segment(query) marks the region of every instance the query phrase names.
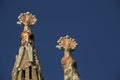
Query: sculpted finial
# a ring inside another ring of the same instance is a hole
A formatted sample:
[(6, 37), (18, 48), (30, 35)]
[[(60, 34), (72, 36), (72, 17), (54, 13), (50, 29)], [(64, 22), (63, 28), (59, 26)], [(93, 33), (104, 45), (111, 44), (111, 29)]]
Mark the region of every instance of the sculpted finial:
[(31, 14), (29, 13), (31, 12), (25, 12), (27, 13), (22, 13), (18, 16), (19, 22), (18, 20), (17, 24), (24, 25), (24, 29), (21, 35), (22, 44), (24, 45), (30, 41), (33, 40), (33, 35), (29, 27), (34, 25), (35, 24), (37, 20), (35, 16)]
[(57, 41), (58, 45), (56, 47), (59, 49), (70, 50), (74, 50), (75, 49), (77, 45), (76, 41), (67, 35), (64, 37), (59, 37), (61, 38)]
[(18, 17), (19, 21), (16, 23), (21, 25), (22, 24), (25, 26), (31, 26), (35, 24), (37, 20), (35, 16), (31, 14), (29, 13), (31, 12), (25, 12), (27, 13), (21, 13)]

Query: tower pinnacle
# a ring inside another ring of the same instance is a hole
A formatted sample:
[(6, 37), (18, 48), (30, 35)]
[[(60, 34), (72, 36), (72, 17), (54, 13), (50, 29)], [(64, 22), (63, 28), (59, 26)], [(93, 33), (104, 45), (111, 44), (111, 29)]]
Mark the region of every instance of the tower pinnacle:
[(27, 13), (21, 13), (18, 17), (19, 21), (16, 23), (21, 25), (22, 24), (26, 27), (27, 25), (27, 27), (31, 26), (35, 24), (37, 20), (35, 16), (35, 15), (30, 14), (30, 12), (25, 12)]
[(37, 52), (34, 46), (34, 36), (29, 27), (35, 24), (37, 20), (36, 17), (28, 12), (26, 13), (20, 13), (22, 14), (18, 17), (19, 21), (16, 23), (21, 24), (25, 25), (24, 26), (24, 29), (22, 33), (21, 34), (21, 45), (18, 52), (18, 55), (16, 55), (16, 59), (14, 67), (12, 73), (12, 80), (43, 80), (42, 72), (40, 64), (37, 56)]
[(76, 62), (73, 58), (70, 52), (75, 49), (75, 48), (77, 45), (76, 41), (67, 35), (64, 37), (62, 37), (57, 41), (58, 45), (56, 47), (59, 49), (63, 49), (64, 51), (64, 56), (63, 56), (61, 61), (64, 72), (64, 80), (80, 80), (79, 77), (79, 76), (76, 70), (77, 66)]
[[(24, 25), (24, 27), (23, 31), (21, 35), (21, 43), (22, 45), (26, 45), (26, 43), (28, 43), (30, 41), (34, 41), (34, 35), (32, 33), (30, 29), (30, 26), (32, 26), (36, 23), (37, 19), (36, 19), (35, 15), (30, 14), (30, 12), (25, 12), (27, 13), (22, 13), (18, 16), (19, 22), (18, 20), (17, 24)], [(33, 39), (33, 40), (29, 40), (32, 39)]]

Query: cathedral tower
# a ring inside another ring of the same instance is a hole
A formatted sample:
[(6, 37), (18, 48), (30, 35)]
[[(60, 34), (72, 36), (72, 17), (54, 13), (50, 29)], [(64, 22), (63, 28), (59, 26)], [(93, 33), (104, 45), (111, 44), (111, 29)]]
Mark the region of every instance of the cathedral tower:
[(17, 24), (24, 25), (24, 28), (22, 33), (21, 34), (21, 44), (19, 50), (18, 55), (16, 55), (16, 59), (12, 73), (12, 80), (43, 80), (41, 68), (40, 64), (38, 59), (36, 50), (34, 46), (34, 36), (30, 29), (30, 26), (33, 26), (36, 22), (37, 21), (36, 17), (28, 12), (26, 13), (20, 13), (22, 14), (18, 17), (19, 21), (18, 20)]
[(77, 64), (75, 60), (74, 60), (72, 56), (71, 51), (74, 50), (77, 44), (75, 40), (71, 38), (67, 35), (68, 36), (62, 37), (60, 38), (57, 43), (59, 44), (56, 46), (58, 49), (63, 49), (64, 51), (64, 56), (63, 56), (61, 61), (64, 72), (64, 80), (80, 80), (79, 76), (76, 70), (77, 66)]

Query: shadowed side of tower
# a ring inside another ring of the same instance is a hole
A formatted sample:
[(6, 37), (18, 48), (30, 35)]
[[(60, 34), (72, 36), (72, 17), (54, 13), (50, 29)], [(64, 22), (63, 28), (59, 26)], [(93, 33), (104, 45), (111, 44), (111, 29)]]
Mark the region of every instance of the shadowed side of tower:
[(29, 26), (33, 26), (36, 22), (37, 21), (36, 17), (28, 12), (27, 13), (23, 13), (18, 17), (19, 21), (20, 22), (16, 22), (19, 24), (23, 24), (24, 25), (24, 29), (22, 33), (21, 34), (21, 45), (19, 49), (18, 55), (16, 55), (16, 60), (13, 68), (12, 75), (12, 80), (43, 80), (42, 72), (39, 60), (37, 56), (37, 52), (34, 46), (34, 36), (32, 32), (31, 31)]

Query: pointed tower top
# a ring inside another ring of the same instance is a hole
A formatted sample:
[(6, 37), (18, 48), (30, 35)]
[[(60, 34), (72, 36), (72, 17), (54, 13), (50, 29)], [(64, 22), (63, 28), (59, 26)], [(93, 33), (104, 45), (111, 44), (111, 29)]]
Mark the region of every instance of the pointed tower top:
[(35, 16), (35, 15), (30, 14), (30, 12), (25, 12), (27, 13), (21, 13), (18, 17), (19, 21), (16, 23), (21, 25), (22, 24), (25, 26), (31, 26), (35, 24), (37, 20)]
[(64, 37), (59, 37), (61, 38), (57, 41), (58, 45), (56, 47), (59, 49), (70, 50), (74, 50), (76, 48), (77, 44), (75, 40), (76, 39), (73, 39), (67, 35)]

